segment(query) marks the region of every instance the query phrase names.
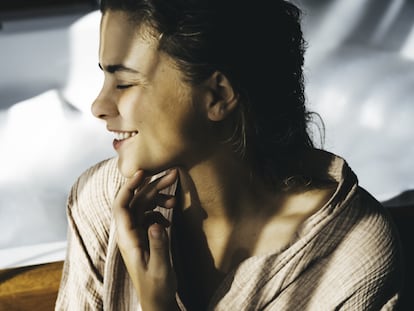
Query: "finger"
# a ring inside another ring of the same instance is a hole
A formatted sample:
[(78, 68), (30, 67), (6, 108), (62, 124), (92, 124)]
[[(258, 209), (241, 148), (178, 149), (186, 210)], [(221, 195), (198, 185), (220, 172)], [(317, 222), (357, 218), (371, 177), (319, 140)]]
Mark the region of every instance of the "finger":
[(125, 253), (129, 253), (129, 254), (133, 251), (138, 250), (142, 254), (140, 262), (146, 266), (148, 263), (149, 258), (147, 255), (149, 252), (149, 247), (148, 228), (155, 223), (159, 224), (164, 227), (168, 227), (171, 225), (170, 221), (165, 218), (160, 212), (156, 211), (149, 211), (144, 213), (142, 225), (138, 226), (132, 230), (124, 230), (120, 227), (118, 234), (118, 245), (125, 259)]
[(148, 232), (150, 252), (150, 256), (148, 266), (148, 270), (156, 274), (159, 278), (163, 278), (167, 277), (171, 269), (170, 257), (169, 252), (169, 242), (166, 230), (161, 224), (155, 223), (149, 227)]
[(164, 175), (153, 181), (147, 186), (145, 192), (147, 197), (152, 199), (153, 198), (154, 198), (156, 194), (168, 187), (174, 184), (174, 183), (177, 179), (178, 174), (176, 169), (172, 169), (165, 175)]
[(138, 173), (124, 184), (119, 191), (114, 201), (112, 211), (116, 226), (118, 240), (123, 243), (119, 244), (128, 244), (127, 248), (128, 247), (136, 247), (141, 245), (140, 237), (142, 237), (142, 233), (138, 232), (138, 228), (136, 228), (136, 224), (129, 208), (129, 204), (134, 195), (135, 189), (143, 183), (145, 178), (143, 171), (138, 171)]
[(178, 176), (178, 172), (177, 169), (170, 169), (165, 175), (161, 177), (156, 180), (156, 190), (159, 191), (164, 189), (173, 184), (176, 180)]
[(144, 214), (143, 228), (144, 227), (146, 228), (145, 232), (147, 232), (148, 228), (155, 223), (162, 225), (164, 227), (168, 227), (171, 225), (170, 221), (163, 216), (160, 212), (156, 211), (149, 211)]
[(149, 224), (157, 222), (167, 226), (169, 225), (168, 221), (160, 214), (153, 222), (146, 221), (145, 212), (152, 210), (159, 204), (168, 208), (174, 206), (174, 199), (165, 195), (158, 194), (158, 189), (162, 189), (174, 183), (177, 177), (177, 170), (172, 170), (166, 175), (149, 184), (148, 183), (149, 179), (141, 169), (129, 180), (121, 188), (117, 196), (114, 201), (113, 210), (113, 214), (116, 225), (119, 244), (127, 248), (134, 247), (138, 247), (142, 249), (148, 249), (147, 230)]
[(176, 198), (172, 195), (160, 193), (158, 193), (155, 198), (155, 202), (157, 206), (165, 208), (170, 209), (174, 207), (176, 203)]
[(168, 208), (172, 207), (174, 200), (168, 200), (166, 196), (164, 201), (159, 192), (160, 191), (172, 185), (176, 181), (178, 174), (176, 168), (165, 175), (143, 187), (136, 193), (130, 204), (131, 207), (139, 208), (139, 213), (142, 213), (146, 211), (153, 210), (157, 205), (162, 206), (166, 204)]

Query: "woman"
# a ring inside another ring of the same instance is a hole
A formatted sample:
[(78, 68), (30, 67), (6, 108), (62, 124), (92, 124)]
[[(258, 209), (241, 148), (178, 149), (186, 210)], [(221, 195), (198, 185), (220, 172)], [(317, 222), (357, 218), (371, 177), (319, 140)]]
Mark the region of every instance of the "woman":
[(343, 159), (325, 151), (315, 149), (307, 129), (311, 114), (305, 110), (302, 69), (304, 46), (299, 20), (300, 12), (295, 6), (282, 0), (241, 1), (107, 0), (101, 3), (102, 12), (99, 63), (105, 77), (103, 87), (92, 107), (93, 114), (106, 122), (108, 130), (114, 133), (114, 146), (118, 156), (98, 164), (83, 174), (74, 186), (67, 202), (70, 228), (68, 252), (56, 309), (61, 310), (245, 310), (388, 310), (396, 307), (400, 288), (400, 254), (395, 233), (385, 212), (378, 202), (358, 186), (356, 177)]

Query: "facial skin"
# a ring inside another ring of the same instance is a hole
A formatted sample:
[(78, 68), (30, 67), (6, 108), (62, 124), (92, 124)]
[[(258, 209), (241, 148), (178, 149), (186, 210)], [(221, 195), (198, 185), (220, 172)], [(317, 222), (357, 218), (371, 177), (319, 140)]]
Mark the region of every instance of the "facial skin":
[[(99, 57), (99, 62), (105, 77), (102, 89), (92, 107), (92, 111), (95, 116), (106, 121), (108, 130), (117, 133), (124, 133), (114, 140), (114, 146), (119, 156), (118, 166), (124, 177), (131, 177), (139, 168), (154, 173), (175, 166), (191, 166), (202, 158), (208, 144), (209, 121), (202, 104), (210, 99), (210, 95), (201, 88), (195, 88), (183, 82), (182, 75), (167, 55), (157, 50), (157, 40), (150, 35), (145, 27), (138, 28), (132, 24), (125, 13), (118, 11), (109, 11), (102, 17)], [(129, 138), (122, 140), (122, 135)]]

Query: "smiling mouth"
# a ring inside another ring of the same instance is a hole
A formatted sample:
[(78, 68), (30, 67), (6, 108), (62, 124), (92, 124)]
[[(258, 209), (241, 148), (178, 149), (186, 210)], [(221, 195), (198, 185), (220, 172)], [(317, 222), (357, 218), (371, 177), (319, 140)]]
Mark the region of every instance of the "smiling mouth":
[(138, 131), (126, 132), (111, 131), (115, 136), (115, 138), (113, 142), (113, 146), (115, 150), (118, 150), (122, 145), (124, 141), (137, 135), (138, 133)]
[(139, 133), (137, 131), (133, 131), (131, 132), (112, 132), (115, 136), (115, 140), (120, 141), (122, 141), (127, 139), (133, 137)]

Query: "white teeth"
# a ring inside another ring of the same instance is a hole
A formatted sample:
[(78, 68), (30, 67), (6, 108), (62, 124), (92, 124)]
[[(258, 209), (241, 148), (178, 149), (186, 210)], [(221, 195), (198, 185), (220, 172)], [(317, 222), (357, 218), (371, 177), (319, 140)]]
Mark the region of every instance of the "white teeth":
[(124, 140), (131, 137), (135, 136), (138, 132), (134, 131), (135, 132), (113, 132), (115, 135), (115, 139), (120, 140)]

